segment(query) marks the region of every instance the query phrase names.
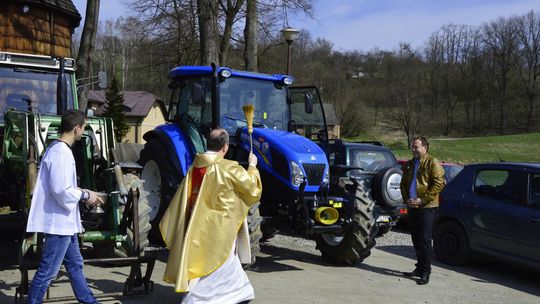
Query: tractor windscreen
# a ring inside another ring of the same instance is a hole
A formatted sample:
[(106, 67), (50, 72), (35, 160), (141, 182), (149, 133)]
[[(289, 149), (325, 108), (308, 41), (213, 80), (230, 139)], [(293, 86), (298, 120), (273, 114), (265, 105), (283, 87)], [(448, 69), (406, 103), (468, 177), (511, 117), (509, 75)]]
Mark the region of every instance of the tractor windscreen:
[(253, 104), (255, 108), (254, 117), (254, 127), (265, 128), (270, 128), (280, 130), (286, 130), (289, 117), (287, 101), (287, 91), (285, 87), (270, 81), (254, 79), (232, 77), (226, 79), (219, 84), (220, 90), (219, 102), (220, 109), (219, 125), (231, 134), (235, 134), (236, 130), (247, 125), (242, 106), (249, 104)]
[[(34, 112), (44, 114), (57, 114), (57, 107), (56, 103), (57, 95), (57, 85), (58, 73), (55, 71), (29, 68), (13, 67), (0, 67), (0, 123), (3, 123), (4, 112), (9, 109)], [(74, 108), (73, 94), (67, 93), (67, 108)], [(67, 83), (68, 92), (72, 89), (71, 77), (67, 76)]]

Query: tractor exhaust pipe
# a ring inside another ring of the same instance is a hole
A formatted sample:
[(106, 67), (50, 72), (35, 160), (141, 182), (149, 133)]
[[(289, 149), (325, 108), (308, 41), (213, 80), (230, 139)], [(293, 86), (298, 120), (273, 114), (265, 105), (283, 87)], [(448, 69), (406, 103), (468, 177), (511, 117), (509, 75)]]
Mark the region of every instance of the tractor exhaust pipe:
[(60, 58), (57, 59), (60, 61), (60, 69), (58, 74), (57, 85), (57, 115), (62, 115), (67, 109), (67, 81), (65, 73), (65, 66), (64, 59), (60, 57)]

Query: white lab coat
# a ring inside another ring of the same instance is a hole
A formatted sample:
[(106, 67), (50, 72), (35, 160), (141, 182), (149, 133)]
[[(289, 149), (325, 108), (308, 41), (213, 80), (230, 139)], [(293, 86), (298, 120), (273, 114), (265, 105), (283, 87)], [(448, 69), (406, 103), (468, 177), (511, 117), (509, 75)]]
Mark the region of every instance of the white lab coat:
[(42, 159), (34, 192), (31, 203), (26, 232), (41, 232), (49, 234), (62, 235), (71, 235), (83, 232), (78, 204), (82, 195), (82, 190), (77, 187), (77, 181), (75, 161), (70, 147), (65, 143), (59, 141), (55, 141), (49, 146)]

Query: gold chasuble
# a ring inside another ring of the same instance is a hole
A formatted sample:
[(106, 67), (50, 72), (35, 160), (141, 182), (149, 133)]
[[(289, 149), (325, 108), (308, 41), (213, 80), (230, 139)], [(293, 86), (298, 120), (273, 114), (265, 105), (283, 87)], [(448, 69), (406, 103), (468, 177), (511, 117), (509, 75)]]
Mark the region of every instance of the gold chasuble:
[[(196, 154), (194, 162), (172, 199), (160, 223), (160, 229), (166, 245), (169, 250), (169, 255), (163, 281), (175, 284), (176, 292), (188, 292), (188, 281), (210, 274), (222, 265), (229, 257), (239, 230), (243, 223), (251, 206), (260, 200), (262, 188), (259, 172), (255, 167), (249, 166), (247, 171), (235, 161), (226, 160), (217, 154)], [(188, 200), (193, 167), (206, 169), (190, 218), (188, 218)]]

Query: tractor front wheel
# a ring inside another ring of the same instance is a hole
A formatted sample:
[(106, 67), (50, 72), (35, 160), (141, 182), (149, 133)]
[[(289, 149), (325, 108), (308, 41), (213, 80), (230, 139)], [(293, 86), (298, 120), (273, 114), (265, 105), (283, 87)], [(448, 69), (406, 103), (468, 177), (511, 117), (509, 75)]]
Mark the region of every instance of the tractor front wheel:
[(375, 223), (373, 212), (375, 202), (369, 194), (362, 183), (358, 184), (349, 184), (343, 189), (354, 202), (352, 221), (346, 230), (342, 233), (323, 233), (315, 236), (315, 240), (317, 245), (317, 249), (321, 251), (323, 259), (332, 263), (353, 265), (361, 262), (370, 255), (371, 251), (375, 244), (375, 241), (372, 230)]
[(251, 254), (251, 262), (248, 264), (244, 264), (243, 266), (245, 269), (249, 267), (254, 264), (256, 260), (256, 256), (260, 251), (260, 241), (263, 236), (261, 229), (262, 218), (259, 212), (259, 208), (260, 202), (256, 202), (250, 209), (248, 213), (247, 220), (248, 225), (249, 235)]

